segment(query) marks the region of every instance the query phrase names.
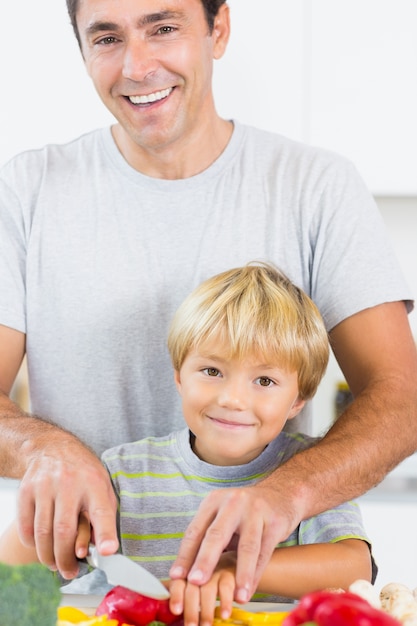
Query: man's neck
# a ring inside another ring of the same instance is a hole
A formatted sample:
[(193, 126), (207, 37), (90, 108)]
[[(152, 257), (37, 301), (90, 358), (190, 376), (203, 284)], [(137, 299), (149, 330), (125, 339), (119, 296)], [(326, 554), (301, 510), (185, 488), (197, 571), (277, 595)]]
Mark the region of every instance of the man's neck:
[(185, 179), (194, 176), (208, 168), (223, 152), (230, 140), (233, 130), (233, 122), (217, 118), (216, 123), (185, 140), (176, 142), (171, 145), (153, 149), (145, 149), (135, 143), (118, 123), (112, 129), (113, 137), (119, 150), (126, 160), (132, 167), (145, 175), (156, 178), (171, 180)]

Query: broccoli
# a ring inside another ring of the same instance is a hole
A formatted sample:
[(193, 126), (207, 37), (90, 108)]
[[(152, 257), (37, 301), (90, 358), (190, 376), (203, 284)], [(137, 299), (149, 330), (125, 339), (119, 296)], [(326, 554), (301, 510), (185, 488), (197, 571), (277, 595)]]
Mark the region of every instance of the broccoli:
[(58, 578), (43, 565), (39, 563), (11, 566), (0, 562), (0, 626), (56, 626), (57, 620), (57, 611), (61, 598), (60, 584)]

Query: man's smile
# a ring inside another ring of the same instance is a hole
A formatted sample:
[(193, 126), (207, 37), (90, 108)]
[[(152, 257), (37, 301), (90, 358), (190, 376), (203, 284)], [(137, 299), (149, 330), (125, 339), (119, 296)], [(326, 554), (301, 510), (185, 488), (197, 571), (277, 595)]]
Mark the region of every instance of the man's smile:
[(164, 99), (168, 97), (173, 90), (173, 86), (164, 90), (158, 91), (145, 95), (130, 96), (128, 97), (131, 102), (136, 105), (147, 104), (159, 101)]

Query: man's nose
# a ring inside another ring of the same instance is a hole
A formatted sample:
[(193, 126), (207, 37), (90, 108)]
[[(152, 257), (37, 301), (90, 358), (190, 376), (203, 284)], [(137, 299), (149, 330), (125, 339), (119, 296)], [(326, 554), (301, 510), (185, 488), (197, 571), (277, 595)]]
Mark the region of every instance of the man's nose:
[(123, 77), (139, 83), (156, 70), (157, 66), (157, 62), (154, 56), (151, 45), (140, 39), (134, 39), (127, 42), (124, 52), (123, 65)]

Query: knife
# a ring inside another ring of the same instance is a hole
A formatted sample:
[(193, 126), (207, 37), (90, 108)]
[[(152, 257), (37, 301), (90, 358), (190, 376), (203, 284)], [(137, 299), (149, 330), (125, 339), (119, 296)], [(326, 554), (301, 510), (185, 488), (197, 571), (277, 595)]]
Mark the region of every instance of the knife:
[(143, 567), (122, 554), (116, 554), (108, 556), (101, 556), (94, 545), (90, 544), (89, 548), (89, 552), (86, 558), (87, 563), (93, 567), (102, 570), (105, 574), (109, 584), (122, 586), (146, 596), (157, 599), (165, 599), (170, 596), (169, 592), (159, 579), (149, 572)]

